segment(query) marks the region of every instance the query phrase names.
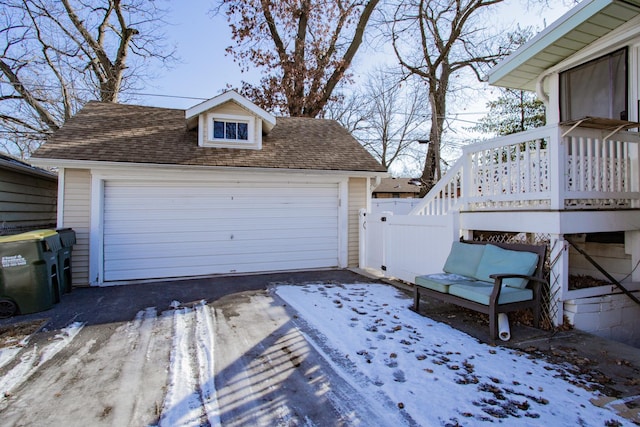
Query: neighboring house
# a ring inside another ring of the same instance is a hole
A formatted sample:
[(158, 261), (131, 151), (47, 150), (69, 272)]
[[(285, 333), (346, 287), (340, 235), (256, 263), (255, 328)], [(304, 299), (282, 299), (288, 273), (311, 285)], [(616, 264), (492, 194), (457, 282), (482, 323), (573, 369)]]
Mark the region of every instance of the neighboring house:
[[(550, 288), (548, 296), (548, 314), (553, 325), (561, 325), (565, 318), (577, 328), (640, 346), (640, 305), (633, 301), (640, 296), (640, 179), (639, 143), (640, 73), (640, 0), (588, 0), (580, 3), (494, 68), (488, 76), (489, 83), (497, 86), (536, 91), (546, 105), (547, 126), (464, 147), (462, 156), (410, 215), (386, 218), (382, 225), (372, 225), (373, 218), (366, 218), (366, 234), (377, 230), (383, 238), (366, 235), (374, 245), (363, 243), (366, 267), (384, 266), (388, 275), (413, 281), (415, 275), (438, 271), (443, 265), (452, 240), (480, 234), (515, 233), (521, 238), (546, 240), (550, 248)], [(605, 277), (572, 248), (571, 241), (584, 250), (625, 287), (629, 294), (615, 286), (597, 281)], [(573, 286), (569, 278), (588, 274), (594, 279), (589, 286)]]
[(417, 180), (410, 178), (402, 178), (388, 177), (381, 180), (380, 184), (373, 189), (371, 205), (371, 213), (390, 212), (403, 215), (408, 213), (422, 201), (418, 198), (420, 190), (420, 186), (409, 183)]
[(56, 227), (56, 221), (57, 175), (42, 169), (31, 166), (27, 163), (10, 156), (0, 153), (0, 235), (14, 234), (25, 231), (41, 228)]
[(373, 198), (414, 198), (418, 197), (420, 190), (420, 186), (412, 184), (409, 182), (416, 179), (404, 178), (388, 177), (381, 180), (380, 184), (373, 190)]
[(46, 142), (32, 157), (35, 163), (59, 168), (59, 226), (75, 228), (78, 237), (73, 256), (74, 285), (96, 285), (143, 280), (224, 274), (355, 266), (358, 259), (358, 211), (369, 207), (372, 182), (387, 175), (384, 168), (336, 121), (306, 118), (274, 117), (235, 92), (229, 91), (186, 110), (90, 102)]

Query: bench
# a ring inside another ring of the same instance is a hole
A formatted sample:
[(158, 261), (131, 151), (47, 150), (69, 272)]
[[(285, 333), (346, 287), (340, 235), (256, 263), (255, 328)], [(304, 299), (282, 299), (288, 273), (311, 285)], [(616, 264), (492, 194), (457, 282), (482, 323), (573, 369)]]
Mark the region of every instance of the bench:
[(524, 309), (532, 309), (534, 327), (539, 328), (541, 304), (541, 287), (545, 282), (543, 269), (545, 260), (546, 246), (514, 243), (494, 243), (460, 240), (453, 243), (442, 273), (422, 275), (415, 278), (413, 311), (419, 312), (419, 305), (421, 296), (428, 296), (489, 315), (490, 343), (494, 344), (498, 331), (498, 314)]

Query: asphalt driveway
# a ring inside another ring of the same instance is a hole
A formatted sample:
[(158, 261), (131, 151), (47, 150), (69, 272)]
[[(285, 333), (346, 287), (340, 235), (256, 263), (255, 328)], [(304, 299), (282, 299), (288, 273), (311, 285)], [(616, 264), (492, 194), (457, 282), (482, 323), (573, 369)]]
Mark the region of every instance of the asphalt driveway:
[[(371, 280), (347, 270), (303, 272), (216, 278), (110, 287), (76, 289), (52, 309), (44, 312), (1, 320), (0, 327), (42, 321), (42, 327), (0, 370), (0, 386), (4, 395), (0, 403), (0, 418), (5, 426), (101, 426), (184, 425), (209, 425), (212, 414), (207, 412), (208, 393), (214, 390), (212, 382), (215, 375), (219, 390), (217, 399), (224, 410), (216, 414), (216, 420), (226, 425), (290, 425), (292, 419), (308, 419), (312, 425), (339, 425), (376, 417), (368, 408), (346, 408), (338, 394), (356, 392), (345, 384), (329, 384), (330, 369), (290, 324), (291, 315), (266, 292), (269, 284), (316, 282), (341, 283), (366, 282)], [(310, 382), (305, 373), (296, 369), (296, 354), (303, 354), (307, 363), (314, 366), (317, 381)], [(204, 341), (200, 337), (209, 335), (217, 336), (215, 366)], [(196, 419), (184, 420), (184, 408), (201, 407), (203, 411), (194, 415)], [(188, 346), (188, 351), (182, 353), (184, 360), (171, 360), (175, 346)], [(318, 399), (318, 388), (329, 388), (338, 391), (322, 399)], [(198, 307), (182, 317), (173, 315), (184, 307)], [(199, 396), (191, 396), (179, 387), (199, 390)], [(215, 326), (207, 325), (206, 318), (215, 317)], [(197, 330), (208, 327), (216, 330), (202, 333)], [(291, 408), (291, 413), (282, 413), (282, 407)], [(170, 372), (169, 365), (177, 367), (177, 372)]]
[[(28, 323), (42, 327), (28, 341), (14, 347), (11, 354), (0, 355), (0, 418), (6, 426), (195, 425), (221, 424), (228, 426), (261, 425), (316, 426), (415, 424), (398, 410), (397, 420), (388, 420), (389, 411), (359, 402), (359, 390), (341, 378), (327, 360), (321, 356), (296, 325), (296, 316), (280, 298), (266, 290), (272, 284), (335, 283), (364, 283), (377, 281), (347, 270), (226, 277), (112, 287), (76, 289), (51, 310), (0, 321), (0, 329), (11, 330), (13, 326)], [(573, 331), (552, 334), (513, 325), (513, 338), (509, 346), (527, 351), (534, 357), (547, 357), (572, 363), (610, 390), (611, 400), (603, 400), (600, 404), (640, 395), (638, 382), (640, 359), (637, 350)], [(452, 307), (425, 301), (422, 306), (434, 319), (451, 325), (481, 339), (486, 340), (486, 325)], [(626, 417), (634, 421), (637, 410)]]

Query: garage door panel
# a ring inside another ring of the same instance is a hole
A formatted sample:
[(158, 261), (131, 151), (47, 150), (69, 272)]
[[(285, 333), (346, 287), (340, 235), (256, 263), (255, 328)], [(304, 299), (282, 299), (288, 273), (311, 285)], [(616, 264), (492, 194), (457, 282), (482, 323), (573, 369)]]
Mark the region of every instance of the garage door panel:
[(106, 182), (104, 212), (104, 281), (129, 280), (151, 278), (192, 276), (233, 272), (251, 272), (338, 266), (338, 228), (339, 216), (338, 183), (316, 183), (312, 184), (290, 183), (197, 184), (145, 182)]
[[(217, 208), (213, 207), (207, 210), (189, 210), (189, 216), (185, 218), (184, 214), (164, 210), (134, 209), (128, 209), (127, 213), (108, 211), (104, 211), (110, 218), (110, 222), (104, 224), (107, 226), (113, 225), (111, 221), (119, 222), (126, 221), (136, 221), (133, 217), (138, 217), (137, 222), (158, 221), (188, 222), (197, 221), (209, 221), (213, 222), (222, 220), (226, 221), (235, 219), (241, 223), (247, 220), (256, 218), (256, 210), (259, 210), (261, 215), (267, 215), (267, 219), (289, 219), (293, 221), (297, 220), (303, 217), (308, 220), (315, 218), (334, 218), (337, 207), (316, 210), (312, 208), (304, 209), (292, 206), (280, 209), (264, 209), (258, 205), (250, 209), (233, 209)], [(172, 226), (177, 226), (177, 224), (169, 224)], [(294, 212), (298, 215), (292, 216)], [(184, 210), (189, 209), (183, 207)], [(247, 224), (239, 224), (242, 226)]]
[(253, 241), (249, 248), (240, 241), (194, 242), (190, 244), (177, 245), (173, 243), (165, 243), (143, 244), (139, 243), (118, 245), (105, 248), (105, 256), (111, 261), (133, 260), (134, 263), (144, 259), (163, 259), (170, 253), (172, 258), (178, 256), (187, 257), (199, 256), (206, 254), (211, 256), (230, 255), (244, 256), (250, 254), (260, 254), (264, 252), (281, 253), (289, 253), (291, 246), (295, 244), (299, 253), (309, 251), (327, 251), (334, 250), (335, 241), (330, 238), (320, 236), (302, 243), (294, 239), (283, 239), (274, 244), (273, 240), (267, 239)]
[(249, 254), (240, 258), (234, 254), (229, 254), (215, 257), (207, 256), (182, 257), (181, 259), (171, 258), (161, 259), (158, 265), (132, 260), (124, 260), (120, 262), (110, 262), (105, 268), (109, 267), (111, 281), (144, 279), (198, 276), (212, 274), (209, 266), (214, 264), (220, 267), (226, 273), (247, 273), (261, 271), (291, 270), (291, 263), (302, 263), (309, 268), (325, 268), (334, 258), (334, 251), (329, 251), (311, 253), (299, 252), (293, 255), (276, 253), (263, 253), (258, 256), (254, 254)]
[[(311, 239), (324, 238), (327, 232), (327, 228), (332, 223), (328, 221), (319, 221), (320, 224), (315, 223), (306, 227), (303, 223), (294, 224), (287, 228), (286, 233), (274, 223), (261, 229), (249, 230), (242, 230), (232, 226), (222, 226), (214, 231), (191, 230), (175, 227), (170, 232), (160, 231), (152, 226), (148, 222), (125, 226), (109, 233), (112, 241), (109, 247), (116, 248), (122, 245), (153, 244), (170, 243), (174, 245), (181, 244), (180, 240), (184, 240), (187, 246), (192, 242), (220, 242), (238, 240), (258, 240), (265, 239), (283, 241), (293, 238), (298, 240), (304, 238)], [(334, 237), (330, 236), (333, 242)]]

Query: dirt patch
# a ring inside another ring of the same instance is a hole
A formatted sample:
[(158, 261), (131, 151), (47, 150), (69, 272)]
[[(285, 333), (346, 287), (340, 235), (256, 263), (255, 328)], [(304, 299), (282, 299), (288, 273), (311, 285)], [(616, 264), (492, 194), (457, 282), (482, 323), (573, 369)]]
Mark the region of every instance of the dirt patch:
[(603, 286), (612, 285), (612, 283), (608, 281), (595, 278), (591, 276), (583, 275), (569, 275), (569, 290), (582, 289)]
[(3, 326), (0, 327), (0, 348), (12, 346), (17, 344), (24, 339), (38, 331), (48, 321), (46, 320), (39, 319), (34, 321), (18, 323), (13, 325)]

